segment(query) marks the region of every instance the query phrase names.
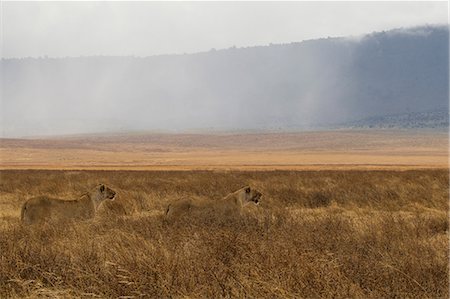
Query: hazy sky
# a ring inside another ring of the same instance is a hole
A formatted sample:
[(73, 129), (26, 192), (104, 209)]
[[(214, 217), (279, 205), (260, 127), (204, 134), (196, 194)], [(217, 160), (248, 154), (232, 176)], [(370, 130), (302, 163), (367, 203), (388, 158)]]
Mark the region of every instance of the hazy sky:
[(91, 55), (131, 55), (144, 56), (162, 54), (199, 52), (215, 48), (227, 48), (234, 45), (238, 47), (298, 41), (321, 37), (354, 35), (393, 28), (427, 24), (448, 24), (447, 2), (287, 2), (12, 2), (2, 1), (2, 57), (48, 56), (53, 57)]

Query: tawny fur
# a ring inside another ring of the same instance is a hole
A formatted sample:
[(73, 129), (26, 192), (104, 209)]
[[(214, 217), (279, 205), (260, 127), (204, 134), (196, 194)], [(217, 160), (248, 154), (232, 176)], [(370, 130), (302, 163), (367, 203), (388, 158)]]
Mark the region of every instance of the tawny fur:
[(247, 186), (236, 191), (219, 200), (203, 200), (187, 198), (181, 199), (169, 204), (166, 210), (166, 218), (176, 218), (193, 213), (203, 213), (201, 212), (228, 214), (241, 214), (243, 206), (244, 206), (250, 203), (259, 204), (259, 201), (262, 195), (259, 191), (253, 189)]
[(43, 196), (36, 197), (28, 199), (22, 206), (21, 215), (21, 220), (26, 224), (30, 224), (39, 223), (51, 220), (65, 220), (69, 219), (76, 220), (81, 220), (93, 218), (97, 210), (105, 200), (113, 200), (115, 196), (115, 192), (111, 189), (101, 184), (89, 192), (83, 195), (79, 199), (71, 200), (65, 200)]

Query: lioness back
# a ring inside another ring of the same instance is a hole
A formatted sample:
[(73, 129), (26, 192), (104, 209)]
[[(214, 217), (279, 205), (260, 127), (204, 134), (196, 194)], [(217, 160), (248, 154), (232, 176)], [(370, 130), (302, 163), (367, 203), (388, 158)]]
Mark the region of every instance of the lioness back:
[(48, 220), (83, 219), (93, 218), (98, 207), (106, 200), (114, 200), (116, 192), (102, 184), (101, 183), (89, 192), (74, 200), (65, 200), (44, 196), (34, 197), (29, 199), (23, 204), (21, 212), (21, 218), (24, 223), (29, 224), (47, 221)]
[(77, 219), (85, 219), (92, 218), (94, 214), (94, 210), (88, 206), (88, 204), (81, 206), (74, 200), (69, 201), (45, 196), (41, 196), (37, 197), (31, 198), (24, 203), (22, 207), (21, 216), (22, 221), (28, 224), (40, 222), (48, 220)]
[(242, 207), (250, 203), (258, 204), (262, 194), (258, 191), (247, 186), (229, 194), (222, 199), (218, 200), (206, 200), (199, 198), (194, 199), (186, 198), (178, 200), (170, 204), (169, 205), (166, 211), (166, 218), (176, 219), (185, 216), (192, 216), (196, 215), (201, 216), (211, 215), (219, 217), (222, 216), (239, 216), (242, 211)]
[(210, 212), (217, 209), (217, 207), (214, 203), (214, 201), (209, 201), (198, 198), (183, 198), (172, 203), (167, 206), (166, 213), (166, 218), (171, 219), (176, 219), (185, 216), (191, 216), (200, 213)]

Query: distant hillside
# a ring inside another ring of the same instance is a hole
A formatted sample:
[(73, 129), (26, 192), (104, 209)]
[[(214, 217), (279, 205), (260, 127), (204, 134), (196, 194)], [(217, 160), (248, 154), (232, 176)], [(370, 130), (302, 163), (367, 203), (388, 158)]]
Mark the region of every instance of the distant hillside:
[(384, 116), (371, 117), (356, 121), (341, 124), (341, 127), (348, 128), (378, 129), (449, 129), (449, 114), (448, 110), (441, 110), (426, 112), (420, 112), (400, 114)]
[(192, 129), (215, 130), (251, 130), (280, 129), (299, 130), (381, 116), (448, 109), (448, 27), (419, 27), (374, 33), (356, 38), (329, 38), (296, 43), (245, 48), (233, 48), (188, 55), (171, 55), (140, 58), (136, 57), (115, 57), (45, 58), (1, 59), (2, 86), (1, 97), (1, 123), (3, 136), (42, 134), (84, 133), (103, 131), (150, 130), (169, 130), (182, 131)]

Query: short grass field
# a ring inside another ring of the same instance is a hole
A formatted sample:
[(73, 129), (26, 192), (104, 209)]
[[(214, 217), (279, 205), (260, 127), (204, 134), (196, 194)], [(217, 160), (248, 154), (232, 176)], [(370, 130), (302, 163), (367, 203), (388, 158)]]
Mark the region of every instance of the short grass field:
[(393, 169), (444, 168), (448, 167), (448, 147), (449, 141), (447, 131), (380, 130), (368, 130), (364, 131), (325, 131), (286, 133), (266, 133), (240, 134), (234, 133), (212, 134), (155, 134), (145, 133), (109, 135), (105, 134), (57, 137), (44, 137), (32, 139), (0, 139), (0, 169), (71, 169), (100, 170), (245, 170), (306, 170), (341, 169)]
[[(448, 236), (449, 178), (448, 169), (398, 171), (385, 170), (251, 171), (91, 171), (57, 170), (1, 170), (0, 175), (0, 298), (50, 297), (117, 298), (175, 297), (206, 298), (228, 297), (284, 298), (374, 298), (399, 297), (448, 298)], [(117, 200), (102, 206), (94, 220), (25, 227), (19, 221), (21, 204), (29, 197), (43, 195), (68, 199), (76, 198), (99, 183), (103, 183), (117, 191)], [(216, 200), (247, 184), (263, 192), (261, 205), (247, 207), (241, 217), (220, 215), (203, 215), (166, 222), (163, 215), (167, 204), (183, 196)]]

